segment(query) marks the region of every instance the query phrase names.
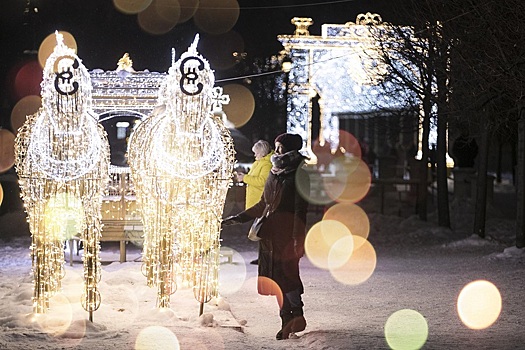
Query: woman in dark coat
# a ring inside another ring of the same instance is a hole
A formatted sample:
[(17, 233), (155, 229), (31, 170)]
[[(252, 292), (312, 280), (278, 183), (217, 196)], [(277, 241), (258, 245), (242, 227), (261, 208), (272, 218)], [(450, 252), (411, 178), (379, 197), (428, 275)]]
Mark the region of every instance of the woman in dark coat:
[[(272, 157), (272, 169), (265, 185), (262, 198), (258, 203), (235, 216), (224, 219), (223, 225), (247, 222), (263, 215), (265, 208), (269, 203), (271, 213), (263, 224), (258, 235), (262, 238), (259, 242), (258, 287), (259, 294), (266, 295), (276, 295), (279, 303), (282, 327), (275, 337), (279, 340), (287, 339), (292, 332), (298, 332), (305, 329), (306, 323), (303, 313), (303, 304), (301, 296), (304, 290), (299, 271), (299, 261), (304, 253), (304, 246), (307, 208), (308, 204), (296, 190), (295, 179), (297, 170), (305, 158), (299, 152), (303, 145), (303, 140), (299, 135), (286, 133), (278, 136), (275, 140), (275, 153)], [(269, 278), (279, 287), (280, 291), (273, 289), (270, 284), (266, 282)]]

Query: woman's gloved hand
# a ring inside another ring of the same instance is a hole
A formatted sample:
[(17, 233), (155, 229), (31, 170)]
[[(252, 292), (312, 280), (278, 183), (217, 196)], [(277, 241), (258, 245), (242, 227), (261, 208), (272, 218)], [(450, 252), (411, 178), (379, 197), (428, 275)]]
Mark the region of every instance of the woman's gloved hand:
[(224, 218), (221, 222), (221, 226), (227, 226), (234, 225), (242, 223), (241, 222), (238, 216), (230, 216), (226, 218)]

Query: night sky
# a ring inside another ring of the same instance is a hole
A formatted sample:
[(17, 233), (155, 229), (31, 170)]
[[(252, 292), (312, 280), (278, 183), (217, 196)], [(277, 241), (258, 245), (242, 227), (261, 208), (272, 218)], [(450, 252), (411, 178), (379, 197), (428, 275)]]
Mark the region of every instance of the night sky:
[[(31, 8), (38, 7), (38, 14), (24, 15), (28, 0), (9, 0), (2, 2), (0, 14), (2, 76), (8, 68), (24, 57), (23, 50), (37, 50), (42, 40), (56, 30), (68, 31), (76, 38), (79, 55), (88, 69), (101, 68), (105, 70), (112, 70), (116, 68), (116, 62), (126, 51), (130, 54), (136, 70), (166, 71), (170, 64), (171, 47), (174, 47), (179, 53), (185, 50), (199, 30), (191, 19), (177, 26), (166, 34), (157, 36), (145, 33), (137, 24), (137, 16), (124, 14), (116, 10), (111, 0), (30, 0)], [(310, 17), (315, 21), (310, 30), (311, 34), (319, 35), (322, 23), (340, 23), (353, 22), (359, 13), (373, 12), (380, 13), (385, 21), (391, 21), (387, 13), (389, 0), (337, 0), (333, 1), (319, 0), (239, 0), (240, 14), (233, 31), (240, 35), (244, 42), (244, 52), (252, 56), (266, 56), (277, 52), (283, 48), (276, 38), (280, 34), (292, 34), (295, 28), (289, 21), (294, 17)], [(204, 38), (209, 43), (214, 42), (213, 37)], [(199, 50), (206, 50), (199, 44)]]

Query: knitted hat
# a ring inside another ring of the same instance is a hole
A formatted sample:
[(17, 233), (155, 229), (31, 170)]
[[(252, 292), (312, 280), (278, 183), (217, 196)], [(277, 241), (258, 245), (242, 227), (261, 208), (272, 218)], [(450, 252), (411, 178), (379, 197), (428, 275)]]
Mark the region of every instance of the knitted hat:
[(275, 143), (279, 142), (280, 143), (281, 143), (285, 150), (288, 151), (296, 150), (299, 151), (303, 146), (303, 141), (301, 136), (296, 134), (283, 133), (283, 134), (278, 135), (275, 140)]

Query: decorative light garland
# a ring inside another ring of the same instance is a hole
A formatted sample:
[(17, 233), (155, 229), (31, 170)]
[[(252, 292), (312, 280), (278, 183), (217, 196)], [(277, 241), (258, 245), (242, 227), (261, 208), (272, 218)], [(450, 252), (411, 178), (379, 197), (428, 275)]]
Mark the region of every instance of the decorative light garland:
[(174, 61), (164, 82), (159, 89), (159, 105), (150, 116), (137, 126), (130, 139), (128, 159), (131, 169), (144, 226), (143, 269), (148, 285), (157, 287), (157, 307), (165, 308), (170, 306), (170, 295), (176, 292), (179, 283), (193, 288), (196, 300), (203, 304), (218, 295), (218, 280), (221, 218), (227, 191), (230, 185), (234, 162), (233, 139), (221, 119), (213, 114), (212, 109), (217, 109), (217, 101), (227, 102), (227, 98), (220, 96), (221, 92), (213, 88), (215, 79), (207, 61), (197, 51), (198, 35), (187, 52), (183, 53), (178, 61)]
[(15, 165), (32, 236), (31, 249), (33, 281), (33, 312), (44, 314), (49, 307), (49, 299), (60, 289), (60, 282), (64, 275), (64, 242), (80, 233), (84, 246), (83, 264), (84, 268), (84, 287), (81, 303), (92, 319), (92, 313), (99, 308), (101, 300), (98, 284), (100, 279), (99, 240), (101, 233), (101, 203), (102, 195), (108, 181), (109, 145), (106, 134), (92, 110), (90, 75), (73, 50), (65, 45), (61, 34), (56, 33), (57, 45), (46, 62), (41, 85), (42, 106), (37, 113), (28, 117), (18, 133), (15, 147), (16, 161)]

